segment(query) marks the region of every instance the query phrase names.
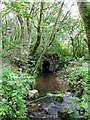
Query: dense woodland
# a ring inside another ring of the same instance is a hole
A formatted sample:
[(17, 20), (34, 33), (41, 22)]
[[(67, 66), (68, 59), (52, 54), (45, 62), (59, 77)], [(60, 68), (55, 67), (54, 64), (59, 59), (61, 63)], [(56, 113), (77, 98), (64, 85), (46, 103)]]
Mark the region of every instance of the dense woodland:
[[(64, 112), (57, 110), (59, 111), (57, 116), (59, 116), (58, 120), (90, 120), (90, 88), (89, 90), (90, 82), (90, 2), (84, 1), (77, 1), (77, 2), (73, 0), (72, 2), (67, 1), (53, 2), (29, 2), (25, 0), (21, 0), (17, 1), (15, 0), (11, 1), (2, 2), (2, 8), (0, 13), (1, 15), (0, 20), (2, 24), (0, 26), (0, 35), (2, 39), (0, 47), (1, 50), (2, 62), (3, 63), (1, 67), (2, 69), (0, 75), (2, 72), (2, 79), (0, 87), (0, 105), (1, 103), (0, 112), (0, 118), (3, 120), (8, 120), (17, 119), (15, 120), (24, 119), (31, 119), (29, 114), (30, 106), (28, 107), (28, 102), (31, 102), (31, 105), (38, 101), (42, 99), (42, 100), (48, 96), (49, 97), (54, 98), (54, 100), (59, 99), (63, 102), (66, 92), (70, 93), (75, 95), (69, 96), (76, 100), (78, 104), (74, 104), (74, 109), (69, 108), (64, 110)], [(31, 96), (30, 92), (36, 89), (35, 88), (36, 81), (38, 77), (44, 74), (47, 76), (52, 73), (55, 74), (59, 73), (60, 77), (59, 82), (62, 78), (64, 85), (66, 81), (69, 87), (66, 91), (62, 92), (58, 91), (54, 93), (55, 92), (48, 91), (45, 96), (40, 95), (38, 88)], [(77, 5), (79, 13), (75, 13), (77, 17), (73, 16), (72, 13), (76, 11), (71, 11), (71, 9)], [(47, 120), (52, 119), (56, 119), (53, 112), (51, 118), (46, 117)], [(75, 109), (76, 105), (80, 108)], [(73, 103), (68, 103), (71, 105)], [(57, 103), (60, 104), (62, 103)], [(42, 116), (40, 119), (41, 120)]]

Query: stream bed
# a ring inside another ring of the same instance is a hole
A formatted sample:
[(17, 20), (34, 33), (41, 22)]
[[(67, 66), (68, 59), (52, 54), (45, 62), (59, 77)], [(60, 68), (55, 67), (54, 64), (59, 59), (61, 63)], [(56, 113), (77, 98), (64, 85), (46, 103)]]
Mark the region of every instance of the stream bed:
[[(34, 102), (29, 101), (27, 102), (28, 118), (31, 120), (84, 120), (83, 115), (83, 109), (82, 111), (79, 107), (79, 102), (78, 98), (73, 94), (74, 93), (68, 92), (69, 88), (69, 84), (65, 81), (60, 78), (60, 74), (56, 73), (55, 74), (49, 73), (45, 73), (43, 74), (39, 77), (38, 77), (36, 81), (35, 88), (36, 89), (39, 91), (40, 95), (40, 97), (41, 97), (45, 96), (47, 97), (44, 97), (44, 98)], [(48, 94), (46, 93), (59, 94), (63, 94), (63, 97), (58, 97), (46, 96)]]

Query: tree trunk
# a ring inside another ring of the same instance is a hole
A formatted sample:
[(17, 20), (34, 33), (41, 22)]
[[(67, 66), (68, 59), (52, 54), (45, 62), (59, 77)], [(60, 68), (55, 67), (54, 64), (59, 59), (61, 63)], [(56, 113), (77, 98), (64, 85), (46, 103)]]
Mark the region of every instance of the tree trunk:
[(44, 3), (42, 2), (41, 1), (40, 13), (38, 22), (37, 31), (37, 40), (33, 49), (31, 53), (31, 55), (34, 55), (36, 53), (37, 49), (40, 44), (41, 38), (41, 24), (43, 12), (43, 7)]
[(90, 54), (90, 8), (89, 7), (90, 3), (88, 2), (89, 3), (83, 2), (78, 2), (78, 3), (80, 14), (83, 20), (86, 32), (87, 40), (88, 38), (88, 48)]
[(28, 52), (31, 44), (31, 32), (32, 22), (33, 21), (29, 20), (29, 18), (27, 18), (27, 23), (28, 35)]
[(23, 53), (24, 48), (25, 44), (24, 35), (24, 22), (22, 18), (18, 15), (17, 16), (21, 26), (21, 35), (22, 43), (21, 54)]
[[(1, 86), (0, 84), (0, 89), (2, 89), (2, 13), (0, 11), (0, 54), (1, 52), (0, 59), (0, 80)], [(0, 5), (1, 5), (2, 2), (0, 0)], [(0, 6), (0, 7), (1, 7), (2, 6)]]
[(63, 1), (59, 10), (58, 15), (55, 22), (53, 26), (52, 32), (49, 38), (49, 44), (48, 42), (47, 46), (45, 46), (41, 54), (40, 55), (40, 56), (36, 64), (34, 71), (34, 74), (36, 72), (40, 64), (42, 58), (45, 53), (50, 45), (51, 45), (55, 38), (56, 32), (56, 26), (58, 22), (59, 17), (63, 6), (64, 4), (64, 3)]
[[(80, 14), (83, 20), (85, 29), (86, 31), (86, 35), (88, 42), (88, 70), (89, 80), (89, 84), (88, 88), (89, 98), (90, 96), (90, 2), (79, 2), (77, 3), (78, 5)], [(90, 114), (90, 109), (88, 109), (89, 111)], [(90, 103), (89, 106), (87, 107), (90, 107)]]
[[(31, 44), (31, 35), (32, 23), (32, 19), (29, 19), (27, 16), (27, 24), (28, 36), (28, 52)], [(33, 12), (34, 6), (34, 2), (30, 11), (30, 15), (34, 13), (31, 12)]]

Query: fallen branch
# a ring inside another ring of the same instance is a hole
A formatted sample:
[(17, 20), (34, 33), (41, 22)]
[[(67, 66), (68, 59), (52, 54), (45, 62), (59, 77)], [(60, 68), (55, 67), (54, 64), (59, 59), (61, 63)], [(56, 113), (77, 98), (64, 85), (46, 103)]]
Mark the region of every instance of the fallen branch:
[(48, 95), (41, 97), (35, 100), (30, 101), (30, 103), (36, 102), (45, 98), (49, 96), (46, 96)]

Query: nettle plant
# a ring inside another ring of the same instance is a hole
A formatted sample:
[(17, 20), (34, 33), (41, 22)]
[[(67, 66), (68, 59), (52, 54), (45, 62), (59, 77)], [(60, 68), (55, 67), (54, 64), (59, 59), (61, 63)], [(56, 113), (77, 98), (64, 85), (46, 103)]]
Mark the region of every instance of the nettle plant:
[[(29, 78), (29, 82), (32, 78), (32, 76), (28, 76), (27, 74), (23, 74), (22, 72), (22, 75), (18, 74), (7, 68), (6, 67), (3, 71), (3, 75), (2, 88), (2, 97), (1, 102), (0, 115), (1, 115), (3, 119), (17, 119), (17, 120), (22, 118), (26, 118), (26, 106), (25, 99), (27, 95), (29, 88), (30, 84), (29, 86), (28, 80)], [(34, 81), (34, 80), (35, 79), (31, 80)]]

